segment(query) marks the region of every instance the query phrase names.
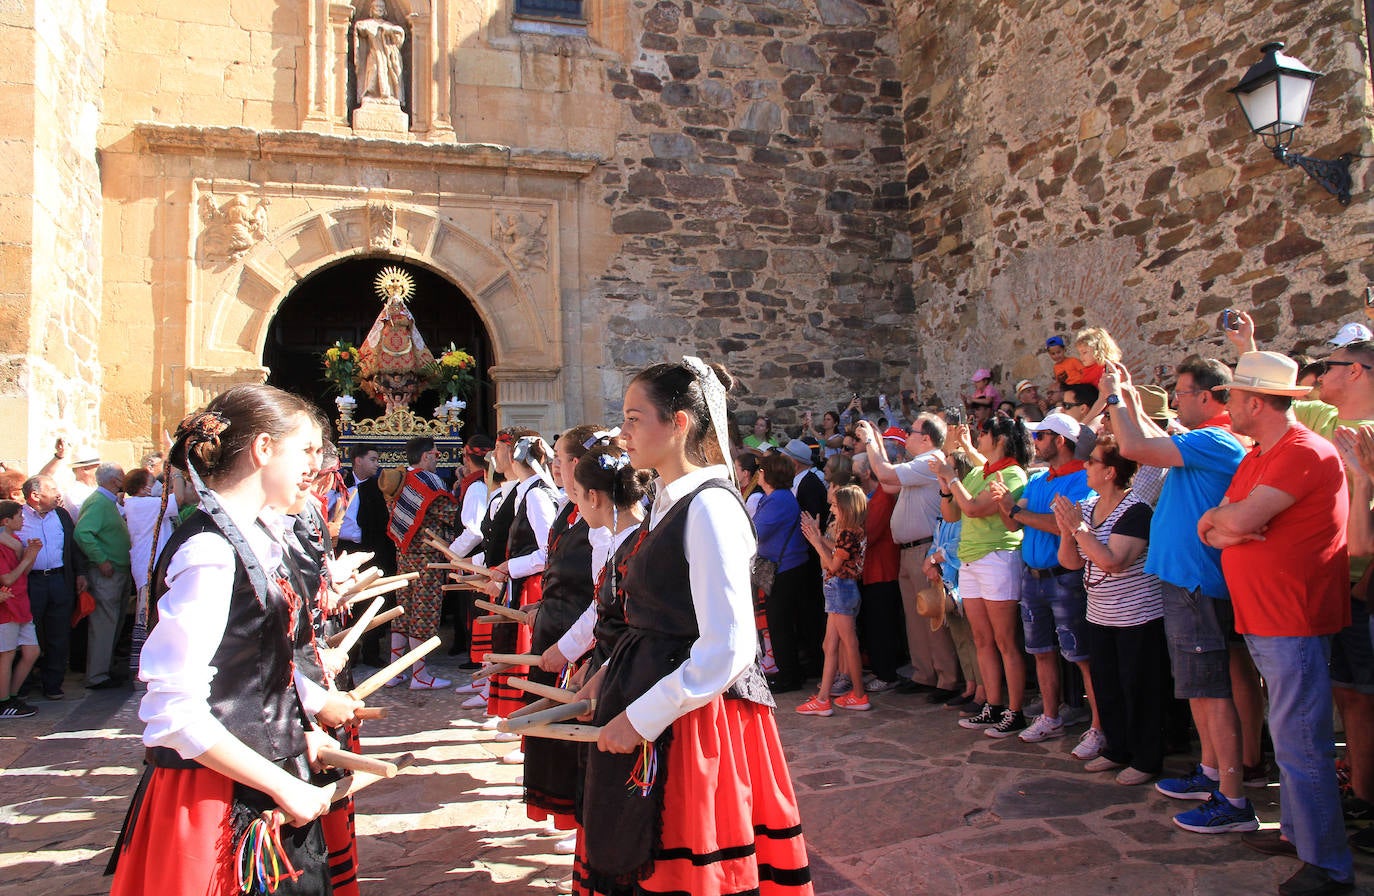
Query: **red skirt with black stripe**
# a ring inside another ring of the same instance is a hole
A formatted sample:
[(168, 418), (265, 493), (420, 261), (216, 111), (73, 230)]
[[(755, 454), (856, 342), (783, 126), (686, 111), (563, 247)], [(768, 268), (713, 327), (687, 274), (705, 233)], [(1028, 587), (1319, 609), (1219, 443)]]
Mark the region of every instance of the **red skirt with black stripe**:
[[(637, 883), (636, 892), (701, 896), (729, 896), (756, 893), (765, 896), (798, 896), (813, 893), (798, 806), (771, 708), (744, 700), (719, 698), (675, 721), (667, 754), (661, 838), (650, 875)], [(591, 890), (579, 862), (575, 866), (575, 882), (583, 893), (611, 892)]]
[[(510, 686), (508, 682), (511, 677), (527, 677), (529, 669), (525, 666), (517, 666), (507, 672), (491, 676), (488, 694), (488, 715), (506, 718), (530, 701), (525, 692)], [(532, 629), (526, 625), (497, 625), (493, 634), (495, 653), (529, 653), (532, 643)], [(524, 607), (539, 601), (542, 595), (542, 581), (538, 575), (526, 578), (522, 585), (518, 607)], [(514, 628), (514, 634), (509, 633)]]
[[(236, 847), (231, 816), (234, 806), (235, 784), (225, 776), (206, 768), (146, 768), (113, 860), (112, 896), (144, 896), (158, 894), (185, 896), (241, 896), (236, 869)], [(280, 833), (295, 868), (303, 873), (299, 879), (282, 881), (275, 892), (280, 896), (333, 893), (323, 862), (324, 846), (317, 822), (302, 829), (283, 827)]]

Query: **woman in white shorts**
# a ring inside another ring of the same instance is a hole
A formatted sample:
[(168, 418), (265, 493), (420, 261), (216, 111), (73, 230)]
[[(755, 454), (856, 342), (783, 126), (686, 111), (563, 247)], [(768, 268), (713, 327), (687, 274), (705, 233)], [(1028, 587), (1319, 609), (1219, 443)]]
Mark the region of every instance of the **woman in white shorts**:
[(1020, 532), (1008, 531), (998, 511), (998, 502), (989, 484), (999, 482), (1014, 498), (1019, 496), (1027, 480), (1025, 469), (1031, 454), (1031, 438), (1020, 419), (995, 416), (979, 425), (976, 445), (971, 443), (967, 426), (953, 427), (950, 436), (978, 465), (961, 481), (950, 463), (931, 460), (931, 468), (940, 480), (941, 512), (947, 522), (963, 521), (958, 551), (961, 563), (959, 588), (966, 617), (972, 630), (987, 700), (976, 715), (959, 720), (961, 726), (971, 729), (994, 729), (1002, 723), (1012, 727), (1021, 714), (1025, 683), (1025, 673), (1018, 640), (1020, 621)]

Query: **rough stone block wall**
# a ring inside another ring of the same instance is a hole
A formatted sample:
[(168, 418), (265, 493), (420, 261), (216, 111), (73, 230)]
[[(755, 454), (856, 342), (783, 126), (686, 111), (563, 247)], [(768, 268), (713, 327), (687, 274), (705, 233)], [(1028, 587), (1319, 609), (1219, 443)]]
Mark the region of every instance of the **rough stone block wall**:
[(104, 54), (104, 2), (91, 2), (23, 4), (31, 16), (10, 9), (3, 24), (6, 47), (20, 51), (6, 59), (0, 75), (8, 111), (4, 149), (8, 161), (3, 243), (5, 292), (0, 342), (0, 398), (8, 425), (0, 438), (0, 458), (47, 457), (54, 434), (93, 448), (100, 438), (99, 413), (100, 366), (96, 347), (101, 320), (101, 195), (96, 153)]
[(600, 319), (588, 324), (607, 344), (603, 383), (608, 419), (617, 419), (624, 384), (634, 371), (690, 351), (725, 363), (746, 387), (739, 402), (743, 418), (768, 410), (782, 426), (798, 421), (801, 410), (835, 406), (853, 393), (911, 384), (913, 321), (905, 211), (901, 89), (893, 15), (882, 0), (634, 0), (636, 48), (629, 65), (610, 65), (611, 88), (626, 110), (624, 128), (597, 184), (612, 213), (612, 228), (625, 242), (609, 268), (589, 283), (590, 307), (600, 307)]
[(1306, 176), (1275, 161), (1248, 128), (1229, 90), (1258, 58), (1261, 43), (1285, 39), (1288, 53), (1326, 75), (1317, 81), (1308, 122), (1295, 139), (1294, 151), (1326, 159), (1369, 146), (1369, 65), (1360, 0), (1233, 0), (1209, 2), (1092, 3), (1079, 0), (898, 0), (914, 280), (921, 338), (922, 391), (951, 401), (976, 367), (993, 366), (1005, 393), (1019, 376), (1048, 378), (1043, 339), (1093, 324), (1109, 327), (1136, 369), (1175, 363), (1193, 350), (1235, 360), (1216, 327), (1218, 312), (1232, 306), (1252, 311), (1261, 343), (1278, 350), (1302, 349), (1330, 338), (1340, 322), (1362, 318), (1366, 285), (1374, 276), (1370, 163), (1355, 161), (1355, 199), (1345, 208)]

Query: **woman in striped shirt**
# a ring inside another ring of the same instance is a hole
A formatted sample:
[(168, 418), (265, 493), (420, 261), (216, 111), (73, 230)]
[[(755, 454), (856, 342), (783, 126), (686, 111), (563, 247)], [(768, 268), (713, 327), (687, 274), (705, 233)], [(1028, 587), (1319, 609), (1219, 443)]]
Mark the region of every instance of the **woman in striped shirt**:
[(1166, 697), (1172, 692), (1163, 622), (1163, 604), (1159, 580), (1144, 571), (1152, 511), (1147, 501), (1133, 493), (1129, 486), (1138, 464), (1122, 456), (1111, 434), (1100, 435), (1086, 466), (1089, 485), (1097, 494), (1077, 504), (1059, 496), (1052, 505), (1061, 531), (1058, 562), (1069, 569), (1082, 568), (1088, 600), (1089, 650), (1093, 658), (1092, 679), (1098, 701), (1106, 747), (1084, 767), (1089, 771), (1118, 770), (1115, 781), (1126, 786), (1146, 783), (1160, 772), (1164, 753), (1163, 716)]

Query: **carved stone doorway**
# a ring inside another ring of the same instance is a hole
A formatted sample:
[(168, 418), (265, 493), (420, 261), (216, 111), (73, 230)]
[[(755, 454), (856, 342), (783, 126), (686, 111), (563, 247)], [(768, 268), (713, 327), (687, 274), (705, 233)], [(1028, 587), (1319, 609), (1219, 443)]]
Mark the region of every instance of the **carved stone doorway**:
[[(323, 351), (339, 339), (361, 346), (383, 304), (374, 290), (375, 277), (384, 266), (401, 266), (416, 280), (416, 294), (407, 302), (427, 346), (437, 358), (450, 342), (470, 352), (477, 360), (480, 378), (464, 415), (464, 438), (479, 432), (494, 434), (496, 424), (493, 389), (486, 370), (494, 363), (490, 337), (470, 299), (447, 279), (425, 267), (388, 256), (369, 256), (349, 259), (317, 271), (300, 282), (279, 306), (269, 325), (263, 355), (263, 366), (269, 370), (267, 383), (304, 396), (317, 405), (331, 422), (337, 418), (336, 393), (323, 378), (320, 356)], [(424, 392), (412, 409), (421, 416), (429, 416), (443, 398), (433, 389)], [(378, 417), (384, 410), (359, 390), (356, 418)]]

